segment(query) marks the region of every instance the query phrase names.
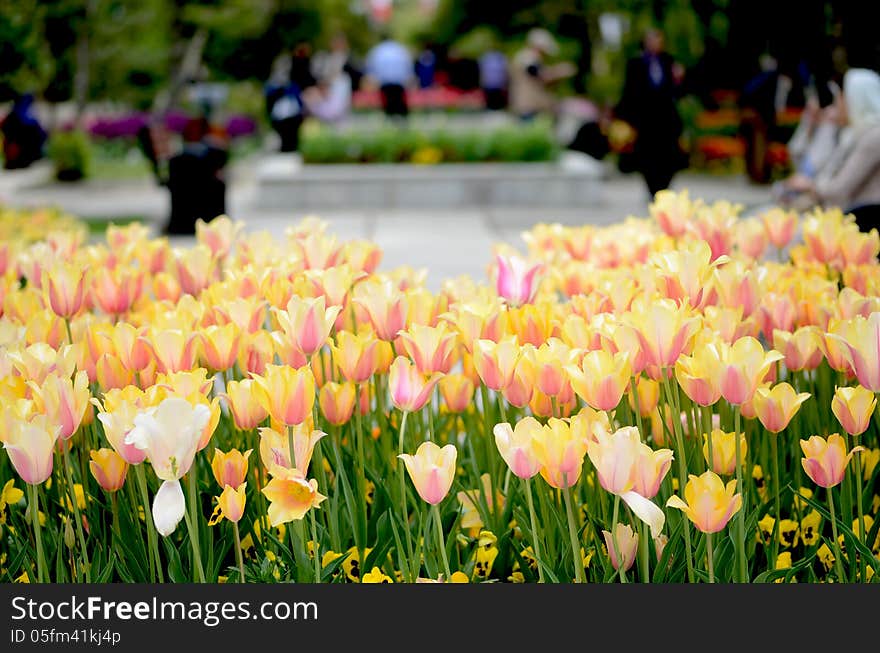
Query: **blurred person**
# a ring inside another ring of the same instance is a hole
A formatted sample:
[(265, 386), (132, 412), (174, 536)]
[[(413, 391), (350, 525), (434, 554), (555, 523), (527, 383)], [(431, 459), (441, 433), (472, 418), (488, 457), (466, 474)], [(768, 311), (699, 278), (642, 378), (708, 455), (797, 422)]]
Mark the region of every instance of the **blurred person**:
[(435, 82), (435, 76), (437, 65), (437, 56), (434, 50), (430, 45), (426, 45), (415, 60), (414, 69), (416, 77), (418, 81), (419, 88), (429, 88), (433, 86)]
[(264, 89), (267, 110), (272, 127), (280, 138), (280, 151), (284, 153), (297, 152), (299, 148), (299, 132), (305, 116), (305, 109), (302, 97), (303, 91), (315, 85), (315, 80), (311, 73), (310, 46), (301, 42), (289, 55), (283, 55), (276, 60), (271, 76)]
[(854, 214), (861, 229), (867, 231), (873, 228), (880, 228), (880, 76), (874, 70), (855, 68), (847, 71), (844, 77), (842, 106), (846, 120), (846, 127), (842, 130), (838, 145), (819, 175), (814, 180), (803, 174), (792, 179), (790, 185), (793, 190), (808, 194), (813, 201), (826, 207), (836, 206), (848, 213)]
[(184, 128), (182, 150), (169, 160), (167, 185), (171, 196), (171, 215), (164, 233), (171, 235), (194, 235), (197, 218), (209, 221), (226, 212), (225, 197), (226, 187), (224, 172), (228, 159), (228, 150), (223, 135), (212, 129), (206, 118), (189, 119)]
[(34, 96), (30, 94), (22, 94), (16, 98), (10, 111), (0, 122), (0, 131), (3, 137), (4, 168), (9, 169), (25, 168), (43, 157), (43, 148), (47, 139), (47, 134), (39, 122), (33, 110)]
[[(330, 51), (323, 54), (329, 61), (321, 65), (326, 65), (328, 70), (334, 68), (340, 71), (350, 80), (350, 88), (352, 92), (356, 91), (359, 87), (363, 74), (360, 68), (357, 64), (351, 52), (347, 36), (343, 32), (338, 32), (331, 38)], [(320, 75), (315, 75), (320, 85)]]
[(514, 56), (510, 71), (510, 110), (522, 120), (530, 120), (542, 113), (552, 113), (556, 110), (557, 100), (549, 88), (553, 83), (576, 74), (575, 66), (568, 61), (548, 66), (545, 60), (547, 56), (555, 56), (559, 50), (557, 42), (549, 32), (542, 28), (534, 28), (528, 32), (525, 47)]
[(840, 133), (846, 122), (846, 117), (840, 87), (833, 82), (829, 82), (829, 89), (834, 99), (833, 103), (824, 109), (820, 107), (817, 95), (808, 91), (804, 110), (798, 125), (787, 146), (794, 169), (794, 173), (786, 179), (773, 183), (773, 195), (777, 202), (789, 203), (800, 194), (789, 186), (792, 180), (804, 175), (814, 180), (830, 159), (837, 145)]
[(369, 51), (366, 61), (366, 74), (370, 76), (378, 86), (381, 94), (383, 110), (386, 116), (396, 119), (405, 119), (409, 112), (406, 95), (406, 90), (412, 82), (414, 71), (413, 59), (405, 46), (389, 37), (386, 37)]
[(625, 81), (621, 99), (615, 110), (616, 116), (630, 124), (636, 133), (631, 158), (631, 166), (642, 175), (652, 198), (658, 191), (668, 188), (675, 174), (686, 166), (688, 159), (678, 143), (684, 128), (676, 104), (684, 74), (683, 68), (664, 49), (664, 37), (662, 32), (656, 29), (649, 29), (644, 35), (642, 53), (627, 63)]
[(507, 105), (508, 71), (508, 64), (506, 56), (495, 47), (482, 54), (478, 61), (480, 80), (480, 86), (484, 97), (487, 110), (495, 111), (504, 109)]
[(314, 68), (316, 84), (306, 90), (303, 94), (303, 101), (308, 114), (323, 122), (331, 124), (338, 124), (344, 122), (350, 115), (352, 103), (352, 84), (351, 79), (345, 68), (345, 61), (330, 54), (322, 57), (316, 57)]
[(739, 100), (741, 112), (740, 131), (746, 146), (745, 156), (746, 172), (753, 182), (761, 184), (767, 183), (770, 178), (770, 167), (767, 155), (771, 132), (775, 129), (778, 111), (782, 108), (780, 100), (791, 85), (791, 80), (780, 73), (777, 61), (767, 54), (760, 56), (760, 71), (747, 81)]

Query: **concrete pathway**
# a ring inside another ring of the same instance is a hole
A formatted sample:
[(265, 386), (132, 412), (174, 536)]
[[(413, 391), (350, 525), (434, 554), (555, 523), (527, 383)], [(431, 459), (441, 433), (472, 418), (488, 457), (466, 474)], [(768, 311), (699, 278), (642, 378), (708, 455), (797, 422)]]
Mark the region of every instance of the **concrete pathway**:
[[(568, 225), (612, 223), (630, 215), (643, 216), (647, 214), (647, 193), (639, 176), (614, 174), (603, 183), (601, 201), (576, 209), (551, 209), (505, 210), (476, 208), (464, 210), (377, 210), (312, 212), (330, 223), (332, 231), (343, 239), (372, 239), (384, 250), (383, 269), (405, 265), (428, 270), (428, 284), (433, 289), (439, 288), (443, 280), (464, 274), (483, 280), (493, 243), (504, 242), (523, 248), (520, 233), (538, 222), (557, 222)], [(168, 213), (168, 191), (148, 179), (122, 182), (84, 182), (73, 184), (49, 183), (45, 167), (15, 173), (0, 172), (0, 202), (15, 206), (56, 205), (74, 214), (92, 219), (109, 219), (122, 216), (142, 216), (155, 225), (158, 232)], [(245, 161), (232, 168), (227, 204), (229, 216), (246, 221), (248, 230), (267, 230), (277, 236), (283, 235), (284, 229), (305, 215), (292, 213), (259, 211), (254, 208), (256, 188), (251, 172), (254, 166)], [(725, 177), (697, 174), (681, 174), (674, 182), (674, 189), (688, 188), (692, 196), (709, 201), (726, 199), (744, 204), (747, 211), (770, 202), (769, 188), (751, 185), (744, 177)], [(175, 238), (175, 244), (187, 245), (192, 239)]]

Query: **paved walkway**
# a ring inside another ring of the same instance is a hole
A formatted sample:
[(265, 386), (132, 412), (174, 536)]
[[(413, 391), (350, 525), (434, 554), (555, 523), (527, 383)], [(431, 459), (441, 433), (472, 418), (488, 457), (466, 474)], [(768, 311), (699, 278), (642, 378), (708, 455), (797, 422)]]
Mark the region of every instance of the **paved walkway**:
[[(551, 209), (505, 210), (476, 208), (463, 210), (364, 210), (315, 212), (330, 223), (332, 231), (344, 239), (366, 238), (374, 241), (384, 250), (383, 269), (403, 265), (429, 269), (428, 286), (436, 290), (444, 280), (464, 273), (483, 280), (493, 243), (503, 242), (522, 247), (521, 233), (537, 222), (559, 222), (563, 224), (608, 224), (632, 215), (647, 215), (647, 194), (639, 176), (616, 174), (603, 183), (601, 202), (576, 209)], [(91, 219), (109, 219), (122, 216), (142, 216), (159, 227), (168, 213), (168, 192), (149, 180), (118, 182), (87, 182), (67, 185), (48, 182), (48, 167), (42, 166), (31, 170), (0, 173), (0, 202), (18, 206), (57, 205), (74, 214)], [(253, 167), (243, 162), (231, 171), (228, 211), (231, 217), (245, 221), (249, 230), (264, 229), (281, 236), (285, 228), (304, 215), (258, 211), (253, 207), (256, 188), (250, 171)], [(745, 178), (682, 173), (675, 181), (673, 189), (688, 188), (692, 196), (709, 201), (727, 199), (744, 204), (747, 210), (769, 202), (769, 188), (749, 184)], [(182, 245), (191, 241), (183, 237), (174, 241)]]

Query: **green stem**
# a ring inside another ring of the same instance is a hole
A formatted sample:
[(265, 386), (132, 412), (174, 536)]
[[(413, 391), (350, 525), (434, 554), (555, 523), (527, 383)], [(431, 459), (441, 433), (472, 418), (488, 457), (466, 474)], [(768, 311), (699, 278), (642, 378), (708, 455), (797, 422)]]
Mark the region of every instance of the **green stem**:
[(82, 519), (76, 496), (71, 467), (69, 452), (69, 448), (66, 443), (62, 443), (62, 447), (64, 459), (64, 465), (67, 483), (67, 488), (73, 508), (76, 525), (76, 529), (84, 565), (85, 576), (87, 584), (91, 582), (90, 564), (82, 524)]
[(47, 571), (42, 539), (42, 528), (39, 520), (38, 489), (37, 485), (28, 484), (29, 500), (31, 511), (32, 526), (34, 531), (37, 556), (37, 576), (38, 582), (48, 582)]
[(711, 420), (712, 420), (710, 407), (702, 407), (702, 414), (703, 430), (706, 436), (707, 450), (707, 469), (712, 470), (714, 462), (714, 448), (712, 434)]
[(576, 582), (581, 583), (586, 583), (585, 573), (583, 567), (572, 505), (571, 494), (571, 490), (566, 481), (566, 486), (563, 490), (563, 494), (565, 502), (570, 542), (571, 543)]
[(320, 548), (318, 542), (318, 538), (317, 523), (315, 515), (315, 510), (314, 508), (309, 511), (310, 515), (313, 547), (313, 558), (315, 579), (314, 583), (321, 583), (321, 563)]
[(115, 535), (119, 535), (119, 518), (118, 501), (116, 492), (112, 492), (110, 495), (111, 502), (112, 520), (112, 530)]
[(199, 540), (197, 502), (198, 498), (197, 483), (197, 460), (194, 460), (191, 468), (188, 474), (188, 488), (190, 504), (189, 509), (189, 515), (190, 523), (192, 527), (190, 536), (192, 541), (194, 555), (196, 556), (196, 570), (203, 584), (205, 579), (200, 553), (200, 542)]
[(532, 537), (532, 542), (535, 555), (537, 562), (539, 578), (539, 583), (545, 583), (543, 565), (540, 544), (540, 538), (537, 529), (537, 523), (532, 493), (531, 482), (531, 478), (524, 478), (525, 491), (526, 495), (530, 518), (530, 522)]
[(436, 526), (436, 530), (438, 539), (438, 544), (441, 554), (444, 567), (446, 582), (450, 582), (451, 576), (451, 572), (445, 545), (441, 518), (438, 506), (435, 503), (432, 507), (432, 512)]
[(772, 535), (773, 539), (771, 547), (771, 569), (775, 569), (778, 555), (778, 548), (779, 544), (778, 531), (779, 525), (782, 518), (781, 510), (779, 468), (778, 441), (779, 434), (770, 434), (771, 446), (771, 452), (773, 468), (773, 478), (775, 509), (775, 516), (776, 518)]
[[(414, 557), (408, 514), (405, 473), (405, 466), (402, 459), (398, 458), (396, 462), (398, 474), (400, 490), (400, 497), (406, 544), (407, 542), (407, 563), (406, 570), (408, 573), (408, 582), (414, 582), (415, 578), (413, 573)], [(404, 411), (402, 415), (399, 438), (398, 454), (404, 454), (405, 433), (408, 412)]]
[(639, 542), (640, 564), (640, 573), (643, 583), (650, 583), (650, 565), (649, 542), (649, 530), (644, 523), (639, 522)]
[(643, 425), (640, 410), (640, 404), (636, 377), (632, 376), (630, 379), (630, 390), (634, 406), (635, 406), (634, 411), (636, 424), (643, 442), (645, 441), (646, 436), (643, 429)]
[(200, 554), (198, 541), (194, 534), (196, 529), (196, 525), (193, 521), (188, 510), (184, 509), (184, 518), (189, 535), (194, 559), (194, 563), (198, 582), (202, 583), (206, 582)]
[(706, 533), (707, 549), (707, 563), (709, 579), (709, 583), (715, 584), (714, 565), (714, 559), (713, 540), (712, 533)]
[(624, 568), (624, 557), (620, 547), (617, 535), (617, 525), (619, 514), (620, 495), (615, 495), (613, 511), (611, 531), (612, 535), (612, 543), (617, 560), (618, 571), (621, 583), (624, 584), (627, 582)]
[[(363, 426), (362, 421), (363, 417), (360, 411), (360, 398), (361, 388), (359, 384), (356, 384), (356, 389), (355, 422), (356, 432), (355, 436), (358, 464), (359, 501), (361, 510), (361, 524), (366, 526), (367, 522), (366, 483), (365, 462), (364, 439)], [(359, 558), (359, 564), (362, 566), (365, 560), (365, 548), (360, 548), (358, 549)], [(366, 528), (362, 534), (362, 545), (365, 547), (367, 535)]]
[[(679, 477), (679, 492), (683, 493), (687, 483), (687, 464), (681, 425), (680, 414), (671, 384), (668, 378), (666, 369), (661, 370), (662, 384), (666, 392), (666, 401), (673, 413), (673, 430), (676, 442)], [(688, 582), (693, 583), (695, 579), (693, 557), (690, 535), (690, 522), (682, 515), (682, 527), (684, 536)]]
[(734, 405), (734, 420), (735, 442), (734, 441), (737, 491), (742, 495), (742, 505), (736, 516), (736, 539), (737, 577), (739, 582), (748, 582), (746, 566), (745, 545), (745, 514), (747, 510), (746, 497), (742, 476), (742, 469), (740, 433), (741, 409), (739, 405)]
[(837, 527), (835, 507), (833, 499), (833, 488), (826, 488), (832, 527), (833, 541), (835, 552), (835, 565), (838, 577), (838, 582), (845, 582), (845, 577), (843, 572), (842, 559), (842, 554), (838, 538), (838, 531)]
[(239, 572), (239, 582), (244, 583), (245, 581), (244, 568), (239, 529), (237, 522), (233, 522), (236, 558)]
[[(860, 457), (861, 452), (857, 450), (854, 455), (854, 465), (856, 481), (857, 497), (856, 495), (858, 520), (859, 525), (858, 532), (859, 541), (863, 544), (866, 544), (865, 522), (863, 503), (863, 484), (862, 471)], [(866, 562), (863, 555), (860, 555), (860, 580), (865, 583), (866, 573)]]

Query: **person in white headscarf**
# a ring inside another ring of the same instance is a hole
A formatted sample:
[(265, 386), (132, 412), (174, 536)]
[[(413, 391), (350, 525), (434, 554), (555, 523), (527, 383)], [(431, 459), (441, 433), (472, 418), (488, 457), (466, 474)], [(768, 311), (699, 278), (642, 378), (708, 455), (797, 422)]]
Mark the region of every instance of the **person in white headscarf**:
[[(824, 206), (837, 206), (849, 212), (855, 213), (860, 224), (859, 213), (876, 215), (880, 207), (880, 76), (874, 70), (855, 68), (846, 72), (843, 84), (843, 105), (847, 118), (846, 125), (842, 131), (837, 146), (821, 172), (814, 180), (804, 177), (793, 180), (795, 188), (811, 194), (815, 201)], [(876, 207), (863, 211), (864, 207)]]

